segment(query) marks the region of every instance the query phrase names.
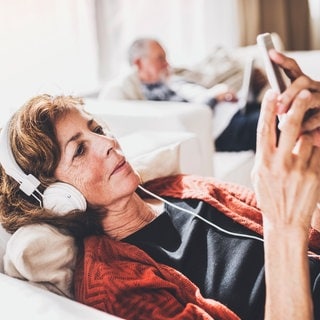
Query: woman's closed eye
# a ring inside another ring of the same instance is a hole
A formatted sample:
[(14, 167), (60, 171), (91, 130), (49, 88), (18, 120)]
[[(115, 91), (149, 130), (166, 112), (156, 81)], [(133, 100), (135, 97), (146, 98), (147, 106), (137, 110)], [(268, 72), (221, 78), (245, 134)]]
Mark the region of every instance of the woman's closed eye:
[(93, 132), (100, 135), (105, 135), (105, 132), (102, 126), (98, 126), (94, 128)]
[(97, 125), (97, 126), (93, 128), (92, 132), (97, 133), (95, 134), (103, 135), (110, 138), (115, 139), (115, 135), (113, 133), (108, 127), (104, 127), (100, 125)]
[(83, 142), (82, 142), (78, 144), (75, 151), (73, 158), (74, 159), (78, 157), (83, 156), (85, 153), (85, 146)]
[[(73, 157), (73, 160), (86, 154), (86, 148), (85, 141), (82, 141), (77, 144)], [(109, 131), (104, 129), (102, 126), (99, 125), (90, 130), (92, 130), (93, 133), (100, 135), (107, 136), (114, 139), (114, 135)]]

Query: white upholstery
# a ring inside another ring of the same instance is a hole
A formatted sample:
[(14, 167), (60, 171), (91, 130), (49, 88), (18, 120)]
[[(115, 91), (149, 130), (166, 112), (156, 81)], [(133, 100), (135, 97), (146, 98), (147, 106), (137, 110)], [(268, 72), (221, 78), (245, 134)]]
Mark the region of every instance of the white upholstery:
[(5, 275), (0, 272), (0, 294), (2, 319), (22, 320), (55, 320), (59, 319), (78, 320), (86, 320), (93, 319), (98, 320), (102, 319), (106, 320), (121, 319), (105, 313), (63, 297), (37, 287), (33, 286), (25, 281), (22, 281)]
[[(186, 132), (193, 133), (199, 144), (199, 152), (194, 152), (189, 154), (188, 159), (190, 166), (194, 166), (190, 162), (202, 163), (195, 174), (208, 175), (212, 175), (213, 171), (212, 164), (212, 157), (213, 151), (211, 113), (208, 107), (201, 104), (193, 104), (177, 102), (141, 101), (123, 101), (119, 100), (113, 101), (100, 101), (93, 99), (87, 99), (85, 102), (86, 110), (104, 120), (115, 134), (119, 138), (128, 134), (141, 131), (150, 131), (168, 134), (169, 131), (172, 134)], [(139, 145), (139, 140), (135, 143)]]
[(309, 51), (291, 51), (287, 52), (288, 55), (296, 60), (301, 68), (303, 72), (315, 80), (316, 80), (320, 81), (320, 70), (319, 66), (320, 62), (320, 50), (313, 50)]
[[(209, 176), (215, 176), (221, 180), (230, 181), (245, 185), (251, 187), (250, 174), (254, 158), (254, 152), (233, 153), (215, 152), (212, 137), (214, 130), (213, 125), (218, 125), (217, 117), (213, 122), (211, 110), (206, 106), (201, 104), (159, 101), (108, 100), (104, 101), (89, 98), (86, 102), (86, 110), (96, 115), (101, 119), (105, 121), (119, 138), (128, 137), (134, 133), (137, 139), (130, 148), (143, 155), (141, 144), (146, 145), (152, 145), (155, 147), (161, 147), (165, 143), (170, 143), (169, 136), (172, 136), (172, 140), (179, 139), (179, 135), (190, 134), (194, 135), (193, 139), (189, 139), (182, 144), (179, 156), (179, 164), (181, 172)], [(137, 132), (144, 132), (138, 139)], [(124, 151), (128, 152), (127, 145)], [(159, 146), (160, 139), (162, 141)]]
[[(99, 116), (106, 121), (118, 138), (121, 146), (128, 159), (140, 173), (143, 181), (165, 175), (174, 174), (180, 172), (200, 174), (212, 174), (212, 143), (210, 137), (211, 129), (211, 122), (207, 108), (200, 106), (183, 108), (179, 103), (175, 106), (169, 105), (156, 112), (156, 116), (152, 113), (144, 112), (149, 106), (141, 106), (136, 109), (132, 108), (132, 104), (110, 110), (103, 105), (96, 105), (94, 101), (90, 101), (87, 110)], [(3, 309), (4, 314), (10, 314), (10, 319), (17, 319), (21, 317), (25, 319), (100, 319), (116, 319), (112, 316), (103, 313), (47, 291), (42, 285), (13, 278), (3, 274), (3, 262), (2, 258), (10, 235), (1, 228), (0, 233), (0, 272), (0, 299), (5, 305)], [(19, 249), (17, 254), (25, 257), (25, 253), (19, 253)], [(18, 259), (17, 261), (22, 262), (24, 268), (24, 260)], [(207, 146), (205, 139), (210, 140)], [(31, 253), (33, 249), (28, 247)], [(51, 290), (50, 286), (46, 288)]]
[(251, 171), (254, 164), (254, 160), (255, 156), (253, 151), (242, 151), (240, 152), (215, 152), (213, 159), (213, 165), (215, 169), (215, 177), (221, 180), (237, 183), (252, 188), (251, 175)]
[(46, 224), (32, 224), (20, 228), (12, 235), (7, 243), (7, 248), (3, 259), (4, 263), (4, 270), (7, 275), (16, 278), (26, 280), (37, 286), (66, 297), (73, 298), (73, 271), (76, 263), (77, 255), (77, 247), (73, 237), (63, 234), (55, 228)]
[(202, 174), (203, 169), (200, 157), (195, 157), (190, 161), (190, 155), (201, 153), (200, 144), (195, 134), (187, 132), (172, 132), (138, 131), (119, 138), (119, 142), (127, 158), (136, 170), (139, 172), (143, 182), (159, 177), (171, 175), (179, 173)]
[[(249, 177), (253, 162), (254, 156), (251, 152), (233, 153), (217, 153), (213, 151), (211, 113), (209, 109), (201, 105), (175, 103), (136, 101), (113, 101), (99, 102), (95, 100), (87, 100), (87, 110), (103, 118), (118, 137), (126, 155), (136, 166), (143, 169), (149, 160), (153, 169), (161, 160), (163, 172), (146, 172), (146, 178), (150, 178), (150, 174), (160, 175), (166, 172), (179, 170), (194, 174), (213, 175), (221, 179), (250, 185)], [(44, 319), (117, 319), (112, 316), (98, 311), (34, 286), (27, 282), (9, 277), (3, 274), (3, 263), (2, 259), (9, 236), (0, 225), (0, 299), (3, 318), (31, 320)], [(300, 56), (298, 52), (292, 54), (299, 60), (303, 61), (303, 70), (307, 73), (314, 75), (320, 58), (320, 52), (303, 52)], [(8, 115), (0, 109), (2, 122)]]

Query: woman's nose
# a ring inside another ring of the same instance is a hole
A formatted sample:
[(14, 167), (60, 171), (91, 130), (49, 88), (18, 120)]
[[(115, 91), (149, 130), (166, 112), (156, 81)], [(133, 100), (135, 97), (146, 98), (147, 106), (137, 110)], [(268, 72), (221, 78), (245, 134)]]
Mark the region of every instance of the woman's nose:
[(113, 136), (109, 135), (97, 135), (93, 141), (93, 146), (96, 151), (97, 152), (102, 154), (106, 156), (109, 156), (113, 149), (114, 150), (115, 150), (117, 145), (117, 141)]

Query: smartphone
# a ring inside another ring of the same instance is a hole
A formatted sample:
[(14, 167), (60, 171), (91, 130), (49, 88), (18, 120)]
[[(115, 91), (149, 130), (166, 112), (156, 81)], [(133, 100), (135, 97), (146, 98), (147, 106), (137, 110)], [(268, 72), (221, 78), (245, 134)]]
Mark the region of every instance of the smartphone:
[(259, 34), (257, 37), (257, 43), (259, 48), (260, 48), (263, 58), (267, 76), (270, 85), (273, 90), (279, 93), (283, 92), (286, 88), (286, 85), (282, 75), (282, 72), (279, 66), (274, 63), (270, 58), (268, 53), (270, 49), (274, 49), (274, 46), (271, 35), (270, 33), (265, 33), (263, 34)]

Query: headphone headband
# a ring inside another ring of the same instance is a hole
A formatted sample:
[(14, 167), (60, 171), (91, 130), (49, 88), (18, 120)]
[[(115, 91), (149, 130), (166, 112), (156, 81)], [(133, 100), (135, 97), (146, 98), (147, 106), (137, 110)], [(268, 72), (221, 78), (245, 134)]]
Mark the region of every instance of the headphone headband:
[(51, 210), (60, 215), (63, 215), (73, 210), (85, 211), (87, 206), (84, 196), (74, 187), (70, 184), (58, 182), (51, 185), (42, 194), (38, 189), (41, 181), (31, 174), (24, 173), (17, 163), (13, 155), (9, 137), (10, 119), (0, 132), (0, 162), (6, 173), (19, 183), (19, 188), (28, 196), (32, 196), (39, 202), (41, 206), (43, 205), (45, 209)]
[(0, 143), (1, 147), (0, 158), (0, 162), (4, 169), (7, 174), (13, 178), (20, 184), (19, 188), (27, 195), (29, 196), (34, 193), (37, 188), (40, 184), (39, 180), (31, 174), (26, 175), (18, 165), (15, 160), (12, 151), (10, 144), (9, 132), (10, 126), (10, 119), (5, 125), (1, 131), (0, 136)]

